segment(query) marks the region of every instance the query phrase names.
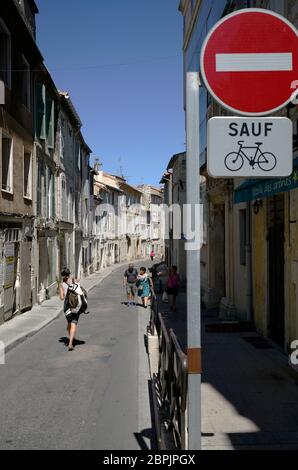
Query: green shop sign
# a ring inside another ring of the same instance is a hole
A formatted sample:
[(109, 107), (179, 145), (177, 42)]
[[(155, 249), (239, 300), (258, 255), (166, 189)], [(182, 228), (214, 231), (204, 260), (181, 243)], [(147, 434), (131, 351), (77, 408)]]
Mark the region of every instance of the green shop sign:
[(289, 177), (277, 179), (255, 180), (247, 181), (241, 184), (234, 192), (234, 203), (238, 203), (245, 202), (258, 199), (261, 199), (272, 196), (275, 194), (289, 191), (293, 189), (298, 188), (298, 158), (296, 158), (293, 163), (294, 168), (293, 172)]

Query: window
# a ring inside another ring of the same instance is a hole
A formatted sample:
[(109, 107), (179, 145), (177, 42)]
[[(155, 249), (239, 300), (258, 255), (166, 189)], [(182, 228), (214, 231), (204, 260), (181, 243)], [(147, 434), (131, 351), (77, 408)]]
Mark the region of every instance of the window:
[(80, 171), (81, 169), (81, 151), (79, 143), (76, 140), (75, 145), (75, 158), (77, 165), (78, 170)]
[(36, 135), (38, 139), (47, 140), (47, 145), (50, 149), (54, 148), (55, 141), (54, 128), (54, 102), (51, 97), (46, 94), (46, 89), (45, 85), (37, 82), (35, 85), (35, 121)]
[(246, 211), (245, 209), (239, 211), (239, 219), (240, 239), (240, 264), (243, 266), (247, 265), (246, 264), (246, 227), (247, 223), (246, 218)]
[(22, 61), (21, 68), (22, 72), (21, 89), (21, 100), (22, 102), (29, 111), (31, 107), (30, 99), (31, 101), (30, 84), (30, 68), (29, 64), (25, 58), (26, 57), (22, 56)]
[(55, 201), (54, 194), (55, 189), (54, 184), (54, 176), (50, 168), (48, 166), (47, 171), (47, 218), (49, 218), (53, 219), (55, 214)]
[(47, 245), (48, 251), (48, 263), (49, 271), (48, 269), (49, 282), (50, 284), (55, 282), (56, 278), (56, 258), (55, 254), (56, 254), (55, 246), (55, 242), (54, 238), (50, 238), (49, 236)]
[(62, 131), (62, 127), (60, 128), (59, 139), (59, 154), (61, 159), (65, 158), (64, 157), (64, 140)]
[(24, 197), (27, 198), (32, 199), (32, 164), (31, 153), (24, 151)]
[(11, 85), (11, 37), (9, 32), (7, 28), (0, 18), (0, 78), (9, 88)]
[(85, 233), (88, 233), (88, 199), (85, 199)]
[(46, 98), (46, 113), (45, 117), (46, 123), (46, 132), (47, 144), (49, 148), (54, 148), (54, 102), (48, 95)]
[(70, 185), (69, 189), (68, 198), (68, 220), (69, 222), (73, 222), (73, 207), (74, 203), (73, 198), (73, 189)]
[(12, 139), (8, 136), (2, 134), (1, 153), (2, 151), (2, 190), (12, 193), (13, 191), (13, 166)]
[(61, 182), (62, 192), (62, 216), (63, 220), (68, 220), (68, 211), (69, 205), (67, 200), (67, 196), (66, 183), (64, 178), (63, 177)]
[(42, 164), (39, 160), (38, 164), (37, 182), (37, 189), (36, 187), (37, 193), (37, 215), (40, 216), (42, 215), (42, 189), (43, 173)]
[(45, 99), (46, 101), (45, 94), (45, 86), (39, 82), (35, 83), (35, 127), (36, 137), (40, 139), (45, 139), (46, 135), (45, 130)]

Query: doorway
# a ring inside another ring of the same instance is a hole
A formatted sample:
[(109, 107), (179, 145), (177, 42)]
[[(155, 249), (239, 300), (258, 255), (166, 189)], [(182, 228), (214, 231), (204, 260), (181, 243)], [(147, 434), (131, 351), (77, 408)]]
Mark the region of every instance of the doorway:
[(269, 200), (268, 209), (268, 225), (269, 277), (269, 316), (268, 333), (270, 338), (284, 349), (285, 337), (285, 321), (284, 288), (284, 202), (284, 195), (277, 195)]

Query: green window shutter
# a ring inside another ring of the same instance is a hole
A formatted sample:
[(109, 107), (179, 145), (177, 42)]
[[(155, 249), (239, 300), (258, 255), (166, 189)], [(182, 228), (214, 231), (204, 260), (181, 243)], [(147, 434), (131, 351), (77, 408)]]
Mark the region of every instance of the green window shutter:
[(49, 149), (50, 148), (54, 148), (54, 102), (51, 98), (47, 96), (46, 99), (46, 136)]
[(56, 210), (55, 205), (55, 177), (53, 173), (52, 172), (51, 178), (52, 176), (52, 215), (51, 213), (53, 220), (55, 217), (55, 208)]
[(44, 139), (45, 139), (45, 86), (39, 82), (35, 83), (35, 126), (36, 134), (37, 138)]
[(42, 163), (38, 162), (38, 169), (37, 184), (36, 188), (37, 192), (37, 215), (40, 216), (41, 216), (42, 206), (42, 169), (41, 164)]

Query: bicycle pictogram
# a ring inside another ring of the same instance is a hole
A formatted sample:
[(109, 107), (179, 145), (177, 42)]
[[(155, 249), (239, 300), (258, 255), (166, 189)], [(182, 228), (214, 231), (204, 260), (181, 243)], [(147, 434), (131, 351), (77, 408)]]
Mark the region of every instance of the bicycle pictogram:
[[(270, 152), (263, 152), (260, 147), (263, 145), (263, 142), (255, 142), (255, 146), (247, 146), (243, 145), (245, 141), (238, 141), (239, 149), (226, 155), (224, 162), (226, 168), (231, 171), (235, 172), (240, 170), (244, 163), (244, 158), (246, 158), (253, 170), (256, 164), (263, 172), (270, 171), (274, 169), (277, 163), (277, 160), (274, 154)], [(255, 152), (254, 156), (248, 156), (244, 149), (255, 149)]]

